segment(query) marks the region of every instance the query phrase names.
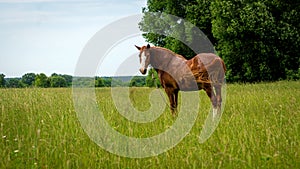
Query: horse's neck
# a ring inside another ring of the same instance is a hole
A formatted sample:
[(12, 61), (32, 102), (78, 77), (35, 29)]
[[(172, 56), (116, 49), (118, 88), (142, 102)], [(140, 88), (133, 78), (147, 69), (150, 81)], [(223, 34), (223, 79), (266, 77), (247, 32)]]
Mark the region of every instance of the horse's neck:
[(151, 57), (150, 61), (152, 66), (157, 68), (162, 67), (168, 67), (171, 63), (173, 66), (177, 66), (172, 64), (174, 64), (181, 63), (179, 62), (184, 62), (186, 59), (183, 57), (172, 52), (166, 49), (160, 48), (153, 47), (155, 48), (151, 48), (150, 53), (151, 53)]

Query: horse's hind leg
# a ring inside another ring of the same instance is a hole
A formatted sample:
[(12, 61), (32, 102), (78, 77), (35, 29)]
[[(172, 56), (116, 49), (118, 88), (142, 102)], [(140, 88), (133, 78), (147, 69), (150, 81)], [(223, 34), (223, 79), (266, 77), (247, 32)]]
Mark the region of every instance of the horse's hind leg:
[(213, 90), (212, 86), (209, 84), (205, 87), (205, 89), (206, 93), (210, 99), (212, 104), (214, 108), (217, 108), (217, 99)]
[(221, 108), (222, 102), (221, 90), (222, 86), (220, 85), (214, 85), (214, 86), (216, 93), (217, 104), (217, 108)]

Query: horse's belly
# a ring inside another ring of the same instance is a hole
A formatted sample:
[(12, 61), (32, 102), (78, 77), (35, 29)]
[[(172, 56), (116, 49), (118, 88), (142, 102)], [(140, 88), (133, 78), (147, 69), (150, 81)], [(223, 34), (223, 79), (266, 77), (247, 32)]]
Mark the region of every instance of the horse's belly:
[(180, 89), (180, 90), (185, 91), (195, 91), (203, 89), (205, 85), (204, 84), (197, 81), (198, 80), (193, 77), (185, 77), (181, 79), (180, 80), (178, 85)]

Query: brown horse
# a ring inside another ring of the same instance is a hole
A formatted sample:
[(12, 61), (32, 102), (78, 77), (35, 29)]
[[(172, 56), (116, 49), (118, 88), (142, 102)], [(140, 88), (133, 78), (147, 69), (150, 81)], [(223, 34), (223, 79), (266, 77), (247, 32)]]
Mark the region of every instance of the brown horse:
[[(140, 52), (139, 55), (141, 67), (139, 69), (142, 74), (146, 74), (147, 68), (149, 64), (157, 71), (161, 84), (167, 94), (169, 98), (170, 104), (170, 108), (173, 115), (175, 115), (178, 102), (178, 94), (179, 90), (186, 91), (205, 90), (207, 94), (211, 101), (212, 105), (214, 109), (221, 107), (222, 100), (221, 93), (221, 88), (224, 83), (225, 74), (226, 68), (223, 60), (219, 57), (212, 53), (201, 53), (188, 60), (182, 56), (175, 53), (165, 48), (159, 47), (152, 47), (148, 44), (149, 45), (141, 47), (135, 46)], [(196, 86), (191, 82), (195, 82)]]

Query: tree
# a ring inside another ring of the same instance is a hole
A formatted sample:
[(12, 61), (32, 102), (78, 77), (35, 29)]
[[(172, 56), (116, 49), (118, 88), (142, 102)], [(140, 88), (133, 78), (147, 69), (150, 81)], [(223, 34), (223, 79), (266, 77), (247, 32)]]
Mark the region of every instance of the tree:
[(55, 76), (51, 76), (50, 79), (50, 86), (53, 87), (65, 87), (67, 86), (67, 82), (66, 82), (65, 78), (62, 78), (64, 77), (57, 75), (53, 75)]
[(151, 68), (150, 70), (149, 68), (148, 74), (146, 78), (146, 86), (149, 87), (161, 87), (161, 86), (157, 72), (156, 73), (155, 69)]
[(116, 78), (112, 78), (111, 81), (111, 87), (116, 87), (123, 86), (122, 81), (121, 80)]
[(143, 76), (134, 76), (131, 80), (129, 86), (131, 87), (135, 86), (133, 87), (141, 87), (145, 86), (145, 77)]
[(105, 87), (104, 80), (100, 77), (96, 77), (95, 80), (95, 87)]
[(245, 81), (249, 82), (260, 81), (271, 81), (286, 78), (286, 72), (294, 71), (295, 73), (298, 72), (300, 60), (300, 47), (299, 26), (300, 20), (299, 9), (299, 2), (295, 1), (269, 1), (265, 0), (255, 1), (227, 0), (214, 0), (211, 6), (212, 16), (214, 17), (212, 30), (213, 34), (218, 41), (218, 50), (220, 55), (224, 58), (227, 68), (227, 81)]
[[(143, 32), (148, 32), (143, 35), (147, 41), (154, 44), (154, 45), (164, 47), (169, 49), (188, 58), (195, 56), (195, 54), (200, 52), (203, 49), (199, 43), (196, 44), (195, 42), (200, 42), (205, 37), (188, 22), (182, 19), (188, 17), (192, 18), (193, 14), (192, 13), (193, 8), (186, 8), (198, 2), (195, 0), (190, 1), (186, 0), (148, 0), (148, 8), (143, 8), (144, 15), (142, 20), (139, 24), (140, 28)], [(193, 46), (195, 51), (187, 46)], [(192, 21), (197, 22), (196, 19)]]
[(24, 87), (24, 85), (21, 80), (20, 78), (9, 78), (6, 83), (6, 87), (11, 88), (19, 88)]
[[(140, 29), (145, 32), (144, 36), (148, 42), (155, 44), (153, 45), (164, 47), (169, 49), (188, 58), (194, 57), (197, 53), (211, 52), (215, 52), (212, 44), (216, 44), (216, 40), (213, 36), (211, 29), (212, 29), (212, 19), (211, 14), (209, 8), (212, 1), (202, 0), (161, 0), (148, 0), (148, 8), (143, 8), (144, 17), (140, 23)], [(164, 15), (165, 12), (168, 15)], [(158, 34), (154, 32), (160, 32)], [(163, 12), (162, 14), (159, 12)]]
[(39, 73), (41, 74), (37, 74), (35, 79), (35, 83), (34, 83), (36, 87), (49, 87), (50, 85), (50, 83), (48, 77), (43, 73)]
[(5, 79), (5, 75), (4, 74), (0, 74), (0, 87), (5, 87), (5, 83), (6, 83)]
[(21, 80), (24, 85), (27, 86), (33, 86), (34, 84), (35, 79), (36, 75), (33, 73), (27, 73), (23, 75)]
[(104, 86), (107, 87), (111, 87), (112, 83), (112, 78), (110, 77), (105, 77), (107, 78), (103, 78), (104, 82)]
[[(62, 74), (52, 73), (50, 77), (50, 81), (51, 79), (51, 77), (56, 77), (58, 76), (63, 78), (66, 80), (62, 80), (60, 77), (59, 79), (55, 78), (55, 81), (59, 80), (60, 82), (61, 83), (65, 83), (61, 81), (65, 81), (66, 84), (65, 85), (63, 84), (63, 86), (56, 86), (60, 84), (53, 84), (57, 87), (68, 87), (72, 85), (72, 83), (73, 77), (70, 75), (63, 74), (62, 76)], [(56, 81), (55, 83), (57, 83)], [(50, 82), (51, 84), (51, 81)]]
[(212, 0), (193, 0), (195, 1), (190, 1), (189, 3), (190, 4), (185, 6), (186, 14), (185, 19), (187, 20), (199, 28), (208, 38), (212, 43), (214, 45), (218, 44), (212, 33), (212, 22), (213, 18), (212, 17), (210, 8)]
[[(284, 0), (255, 0), (251, 1), (237, 0), (214, 0), (210, 1), (204, 0), (179, 1), (163, 0), (148, 0), (147, 8), (143, 8), (144, 15), (139, 25), (141, 30), (146, 33), (143, 35), (147, 41), (155, 45), (165, 47), (188, 58), (194, 56), (194, 53), (188, 48), (192, 46), (196, 53), (205, 51), (206, 45), (200, 50), (196, 47), (203, 46), (201, 38), (192, 26), (181, 19), (175, 17), (171, 17), (162, 13), (150, 13), (153, 12), (162, 12), (180, 17), (194, 24), (204, 32), (218, 51), (218, 55), (224, 59), (227, 68), (226, 77), (228, 81), (241, 81), (245, 82), (268, 81), (298, 77), (300, 66), (300, 23), (300, 2), (292, 0), (282, 1)], [(207, 51), (211, 52), (214, 50), (209, 48)]]
[(71, 75), (67, 75), (65, 74), (60, 76), (63, 77), (66, 81), (66, 83), (68, 87), (72, 85), (72, 83), (73, 77)]

